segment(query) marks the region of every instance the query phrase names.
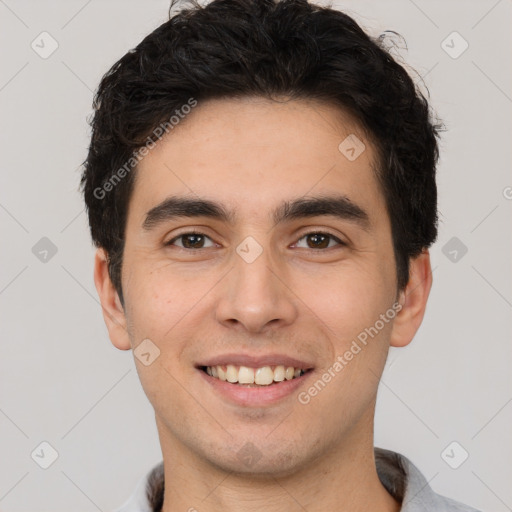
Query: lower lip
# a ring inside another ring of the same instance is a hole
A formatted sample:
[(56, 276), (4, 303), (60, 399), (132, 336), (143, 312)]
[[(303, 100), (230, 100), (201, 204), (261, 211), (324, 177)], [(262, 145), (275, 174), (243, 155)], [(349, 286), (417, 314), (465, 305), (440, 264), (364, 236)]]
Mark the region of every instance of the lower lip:
[(208, 375), (205, 371), (198, 369), (199, 372), (208, 384), (223, 397), (241, 406), (261, 406), (274, 404), (295, 392), (298, 388), (304, 384), (311, 374), (311, 370), (299, 377), (268, 385), (269, 386), (247, 387), (242, 385), (230, 383)]

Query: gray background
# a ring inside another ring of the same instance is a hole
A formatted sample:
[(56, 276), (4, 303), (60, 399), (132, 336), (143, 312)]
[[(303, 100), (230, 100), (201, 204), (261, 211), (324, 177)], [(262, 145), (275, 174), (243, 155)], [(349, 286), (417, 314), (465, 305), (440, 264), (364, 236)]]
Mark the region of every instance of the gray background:
[[(131, 352), (116, 351), (108, 339), (92, 277), (94, 252), (78, 187), (81, 163), (86, 156), (92, 95), (103, 73), (119, 58), (167, 18), (168, 1), (74, 1), (0, 0), (0, 29), (2, 64), (0, 68), (1, 150), (0, 220), (2, 236), (0, 284), (1, 338), (0, 377), (0, 511), (108, 511), (121, 505), (139, 480), (161, 457), (153, 413), (138, 380)], [(391, 350), (379, 392), (375, 444), (401, 452), (416, 464), (436, 491), (486, 511), (512, 511), (512, 455), (511, 252), (512, 232), (510, 224), (512, 204), (511, 147), (511, 0), (451, 1), (397, 0), (384, 2), (354, 1), (336, 2), (376, 35), (387, 28), (403, 34), (409, 47), (399, 53), (424, 79), (436, 110), (449, 129), (443, 136), (439, 181), (441, 222), (439, 240), (431, 251), (435, 282), (424, 322), (411, 346)], [(51, 452), (39, 446), (46, 440), (59, 454), (48, 470), (39, 466)], [(59, 45), (53, 54), (44, 59), (30, 46), (34, 40), (39, 52), (51, 50), (51, 40), (40, 35), (45, 30)], [(47, 237), (58, 252), (41, 252), (49, 247)], [(470, 45), (460, 56), (464, 43), (454, 30)], [(456, 469), (462, 459), (465, 449), (469, 458)]]

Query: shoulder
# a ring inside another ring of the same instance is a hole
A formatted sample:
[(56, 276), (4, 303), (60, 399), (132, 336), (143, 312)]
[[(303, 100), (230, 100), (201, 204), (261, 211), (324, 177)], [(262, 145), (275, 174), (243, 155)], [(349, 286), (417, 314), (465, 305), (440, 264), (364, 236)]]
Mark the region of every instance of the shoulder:
[(405, 456), (396, 452), (375, 447), (375, 456), (379, 478), (390, 493), (401, 498), (402, 503), (401, 512), (481, 512), (476, 509), (445, 496), (438, 494), (432, 489), (424, 476), (416, 466)]

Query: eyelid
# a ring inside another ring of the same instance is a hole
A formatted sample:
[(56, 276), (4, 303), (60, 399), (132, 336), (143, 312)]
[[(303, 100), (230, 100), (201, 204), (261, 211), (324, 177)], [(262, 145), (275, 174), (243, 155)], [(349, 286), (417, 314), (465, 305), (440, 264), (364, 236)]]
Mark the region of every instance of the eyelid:
[[(202, 231), (196, 228), (189, 228), (179, 233), (174, 235), (174, 236), (162, 245), (167, 246), (173, 246), (175, 241), (182, 237), (186, 235), (200, 235), (211, 240), (214, 244), (218, 245), (213, 239), (213, 238)], [(189, 249), (177, 246), (180, 250), (181, 249), (188, 251), (198, 251), (202, 249), (208, 249), (208, 247), (204, 248), (194, 249)]]
[[(317, 228), (303, 233), (299, 236), (296, 243), (301, 240), (305, 237), (309, 235), (315, 234), (326, 235), (330, 237), (335, 240), (338, 244), (338, 246), (346, 246), (349, 244), (338, 236), (332, 233), (328, 230), (322, 229)], [(317, 252), (321, 252), (322, 250), (309, 248), (305, 250), (309, 250)], [(333, 249), (334, 247), (329, 248)]]
[[(294, 243), (295, 246), (298, 242), (309, 235), (315, 234), (326, 235), (330, 237), (337, 242), (338, 246), (347, 246), (348, 243), (328, 230), (317, 228), (300, 234)], [(168, 241), (164, 243), (164, 246), (173, 246), (175, 241), (186, 235), (199, 235), (209, 239), (215, 244), (218, 245), (210, 236), (196, 228), (189, 228), (175, 235)], [(203, 249), (208, 249), (208, 247), (193, 249), (184, 248), (177, 246), (177, 247), (186, 251), (199, 251)], [(316, 252), (321, 252), (327, 249), (316, 249), (308, 248), (305, 250), (310, 250)], [(329, 248), (333, 249), (334, 247)]]

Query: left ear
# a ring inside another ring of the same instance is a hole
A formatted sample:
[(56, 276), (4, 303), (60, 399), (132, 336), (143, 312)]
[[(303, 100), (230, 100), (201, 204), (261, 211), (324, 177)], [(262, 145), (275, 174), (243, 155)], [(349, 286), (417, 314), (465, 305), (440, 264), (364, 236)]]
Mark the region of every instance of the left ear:
[(402, 308), (395, 317), (390, 341), (390, 345), (396, 347), (402, 347), (408, 345), (412, 340), (420, 326), (424, 316), (426, 305), (432, 284), (432, 273), (430, 261), (430, 255), (428, 250), (424, 250), (420, 255), (410, 260), (409, 280), (405, 289), (400, 292), (399, 299)]

